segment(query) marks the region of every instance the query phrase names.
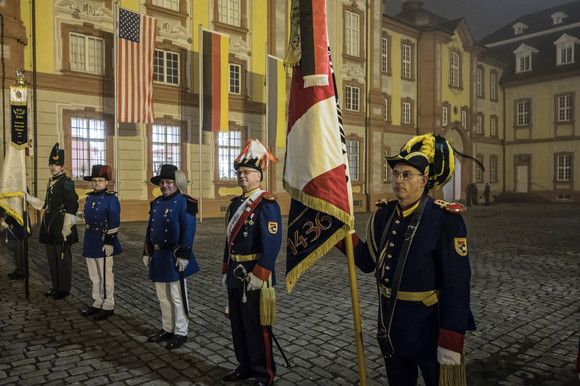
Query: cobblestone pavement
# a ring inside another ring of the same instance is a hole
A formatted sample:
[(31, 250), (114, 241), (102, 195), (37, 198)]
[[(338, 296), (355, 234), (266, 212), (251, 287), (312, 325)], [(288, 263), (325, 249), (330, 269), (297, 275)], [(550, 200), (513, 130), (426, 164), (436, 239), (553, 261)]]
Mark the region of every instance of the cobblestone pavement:
[[(160, 312), (154, 289), (142, 264), (141, 250), (146, 223), (123, 223), (120, 232), (124, 253), (115, 259), (116, 293), (115, 315), (104, 321), (97, 322), (78, 314), (90, 300), (90, 283), (79, 243), (73, 247), (73, 287), (70, 296), (63, 300), (46, 299), (42, 294), (50, 286), (44, 247), (37, 242), (37, 232), (30, 243), (30, 298), (24, 298), (24, 281), (9, 281), (5, 276), (15, 268), (5, 248), (0, 248), (0, 385), (73, 384), (221, 385), (221, 376), (235, 367), (229, 324), (223, 315), (227, 297), (221, 285), (220, 265), (225, 227), (222, 219), (206, 219), (198, 225), (194, 248), (201, 270), (188, 284), (191, 304), (191, 319), (188, 342), (178, 350), (168, 351), (160, 344), (145, 342), (146, 336), (160, 327)], [(471, 207), (466, 214), (472, 270), (472, 307), (479, 329), (468, 334), (466, 340), (468, 385), (578, 385), (574, 364), (580, 331), (579, 288), (580, 235), (580, 205), (561, 205), (502, 204), (488, 207)], [(273, 330), (293, 366), (287, 369), (278, 349), (275, 353), (278, 370), (275, 385), (355, 385), (358, 379), (350, 296), (345, 258), (333, 250), (301, 278), (290, 296), (280, 282), (277, 289), (278, 323)], [(357, 271), (368, 386), (387, 384), (375, 337), (376, 299), (373, 276)], [(356, 228), (364, 238), (367, 214), (356, 214)], [(285, 269), (284, 246), (276, 267), (283, 282)]]

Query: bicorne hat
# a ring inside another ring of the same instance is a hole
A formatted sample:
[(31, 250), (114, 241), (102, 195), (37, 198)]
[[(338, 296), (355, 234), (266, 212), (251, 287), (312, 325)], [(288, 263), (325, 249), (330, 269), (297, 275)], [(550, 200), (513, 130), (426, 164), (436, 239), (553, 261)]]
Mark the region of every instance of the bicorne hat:
[(234, 161), (234, 169), (237, 170), (242, 166), (249, 167), (258, 170), (261, 174), (261, 181), (263, 178), (263, 173), (267, 168), (269, 160), (277, 164), (278, 159), (268, 151), (264, 145), (257, 139), (249, 139), (244, 148)]
[(108, 165), (93, 165), (92, 168), (91, 174), (92, 175), (83, 177), (83, 180), (87, 181), (91, 181), (93, 177), (94, 178), (104, 178), (108, 181), (111, 181), (112, 177), (112, 170), (110, 166)]
[(56, 143), (52, 149), (49, 158), (48, 165), (53, 164), (61, 166), (64, 166), (64, 150), (59, 148), (59, 143)]
[(392, 169), (399, 162), (405, 163), (415, 168), (423, 174), (428, 175), (429, 179), (426, 186), (427, 191), (448, 182), (454, 170), (454, 152), (452, 147), (445, 138), (437, 135), (429, 134), (414, 137), (402, 147), (398, 155), (386, 157), (388, 164)]
[(175, 175), (175, 171), (179, 169), (175, 166), (170, 164), (163, 164), (160, 169), (159, 171), (159, 175), (155, 176), (150, 179), (151, 183), (152, 183), (158, 186), (161, 179), (169, 179), (174, 180), (176, 179)]

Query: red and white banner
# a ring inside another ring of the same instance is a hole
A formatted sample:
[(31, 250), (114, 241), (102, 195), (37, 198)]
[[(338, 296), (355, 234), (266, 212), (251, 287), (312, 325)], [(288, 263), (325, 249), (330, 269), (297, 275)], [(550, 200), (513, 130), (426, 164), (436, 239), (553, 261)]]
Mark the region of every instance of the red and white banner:
[(119, 11), (117, 64), (117, 94), (118, 118), (119, 122), (139, 122), (154, 123), (153, 96), (153, 86), (155, 43), (157, 20), (151, 17), (136, 13), (120, 8)]

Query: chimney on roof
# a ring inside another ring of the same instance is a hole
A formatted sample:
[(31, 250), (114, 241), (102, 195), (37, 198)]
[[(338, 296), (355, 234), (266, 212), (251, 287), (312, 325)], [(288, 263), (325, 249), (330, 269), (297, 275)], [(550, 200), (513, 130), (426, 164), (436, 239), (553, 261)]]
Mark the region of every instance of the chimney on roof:
[(423, 1), (421, 0), (405, 0), (402, 5), (402, 9), (403, 11), (420, 10), (423, 8)]

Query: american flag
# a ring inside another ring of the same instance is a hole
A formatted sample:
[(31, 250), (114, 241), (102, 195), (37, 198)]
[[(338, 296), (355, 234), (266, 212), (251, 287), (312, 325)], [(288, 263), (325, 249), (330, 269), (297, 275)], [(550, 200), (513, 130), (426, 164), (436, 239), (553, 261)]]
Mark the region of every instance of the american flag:
[(118, 48), (117, 57), (117, 94), (118, 118), (119, 122), (139, 122), (154, 123), (153, 99), (152, 95), (153, 85), (155, 39), (157, 19), (119, 8)]

